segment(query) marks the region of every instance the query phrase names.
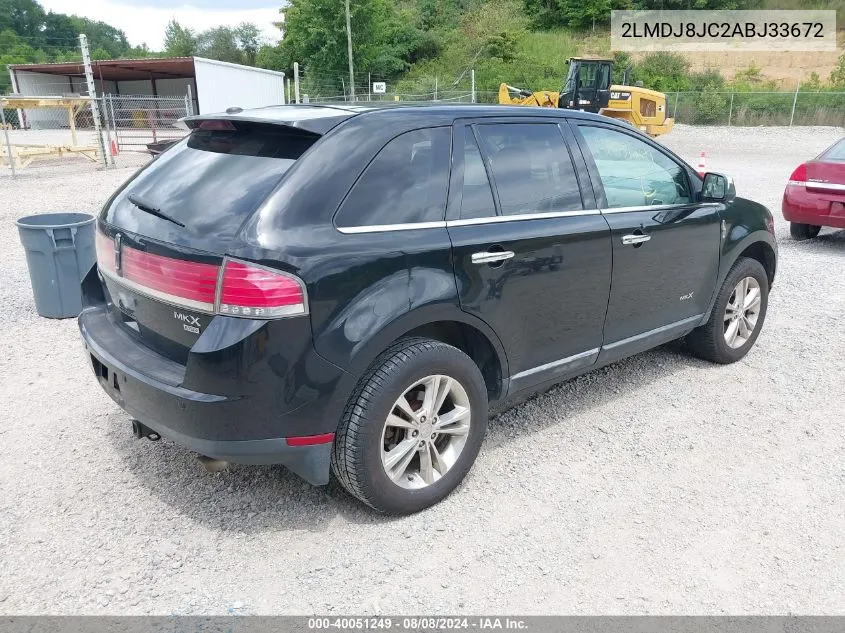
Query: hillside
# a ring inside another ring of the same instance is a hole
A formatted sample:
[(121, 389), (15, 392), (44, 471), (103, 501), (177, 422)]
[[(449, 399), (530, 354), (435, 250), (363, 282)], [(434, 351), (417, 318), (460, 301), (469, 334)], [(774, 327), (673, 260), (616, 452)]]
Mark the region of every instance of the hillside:
[[(500, 82), (532, 89), (558, 89), (566, 72), (565, 60), (569, 57), (592, 55), (611, 56), (609, 34), (604, 28), (577, 30), (562, 28), (547, 30), (532, 30), (530, 20), (524, 10), (524, 4), (516, 0), (493, 0), (463, 15), (461, 27), (448, 38), (442, 52), (435, 58), (414, 64), (397, 83), (397, 92), (424, 92), (430, 89), (432, 76), (440, 76), (439, 86), (453, 82), (469, 66), (476, 68), (476, 82), (480, 92), (496, 91)], [(798, 82), (806, 83), (814, 72), (825, 82), (841, 63), (840, 58), (845, 52), (845, 31), (839, 31), (839, 51), (822, 53), (760, 52), (698, 52), (680, 55), (689, 63), (689, 73), (718, 72), (728, 81), (750, 69), (759, 68), (760, 79), (779, 89), (793, 89)], [(762, 8), (804, 9), (809, 3), (804, 0), (766, 0)], [(845, 10), (845, 0), (822, 1), (812, 6)], [(632, 55), (633, 63), (642, 62), (647, 56), (643, 54)], [(460, 81), (461, 88), (469, 84)], [(482, 48), (484, 53), (475, 57)]]
[[(607, 27), (610, 6), (645, 8), (665, 4), (666, 8), (686, 8), (687, 0), (404, 0), (398, 4), (385, 0), (353, 0), (353, 45), (356, 68), (356, 92), (367, 92), (368, 79), (388, 82), (389, 92), (412, 97), (437, 94), (439, 98), (457, 97), (470, 91), (470, 68), (474, 70), (480, 100), (494, 100), (500, 82), (534, 90), (560, 88), (566, 73), (566, 58), (579, 55), (611, 55)], [(700, 90), (707, 86), (714, 90), (738, 88), (768, 90), (791, 89), (799, 82), (812, 88), (845, 87), (845, 48), (840, 37), (840, 51), (828, 53), (699, 53), (684, 55), (619, 55), (618, 71), (633, 61), (635, 78), (657, 89), (669, 91)], [(279, 47), (258, 54), (259, 65), (288, 71), (296, 60), (304, 70), (303, 90), (315, 99), (348, 96), (348, 75), (345, 51), (345, 24), (330, 0), (293, 0), (286, 12), (286, 38)], [(844, 0), (699, 0), (695, 6), (746, 8), (833, 8), (845, 12)], [(367, 22), (378, 16), (381, 22)]]

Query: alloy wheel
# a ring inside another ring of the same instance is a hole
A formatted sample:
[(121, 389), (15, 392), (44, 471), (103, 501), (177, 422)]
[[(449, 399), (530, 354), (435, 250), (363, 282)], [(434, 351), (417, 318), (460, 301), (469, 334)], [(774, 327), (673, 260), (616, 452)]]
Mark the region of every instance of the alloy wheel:
[(756, 328), (762, 301), (762, 294), (759, 282), (753, 276), (741, 279), (734, 289), (727, 304), (724, 316), (724, 335), (726, 343), (733, 349), (740, 348), (750, 339)]
[(419, 489), (433, 484), (443, 477), (456, 463), (466, 445), (471, 421), (471, 408), (467, 392), (456, 379), (443, 375), (431, 375), (415, 382), (404, 391), (394, 404), (386, 419), (382, 434), (381, 460), (386, 474), (398, 486), (408, 489)]

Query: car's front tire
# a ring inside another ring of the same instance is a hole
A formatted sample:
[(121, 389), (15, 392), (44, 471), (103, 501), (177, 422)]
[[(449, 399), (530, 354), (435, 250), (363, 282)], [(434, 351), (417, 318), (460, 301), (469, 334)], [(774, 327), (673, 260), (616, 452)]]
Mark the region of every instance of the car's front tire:
[(793, 239), (800, 241), (817, 237), (821, 230), (821, 226), (792, 222), (790, 224), (790, 233)]
[(688, 348), (698, 357), (717, 363), (726, 364), (735, 362), (744, 357), (754, 344), (763, 325), (767, 311), (769, 288), (769, 280), (765, 269), (757, 260), (746, 258), (739, 258), (728, 274), (719, 292), (709, 319), (707, 323), (697, 328), (687, 336)]
[(480, 449), (486, 430), (488, 407), (486, 386), (477, 365), (463, 352), (442, 342), (420, 338), (410, 338), (399, 341), (379, 356), (361, 380), (349, 401), (337, 431), (332, 458), (332, 472), (347, 491), (377, 511), (394, 514), (410, 514), (435, 504), (454, 490), (470, 469)]

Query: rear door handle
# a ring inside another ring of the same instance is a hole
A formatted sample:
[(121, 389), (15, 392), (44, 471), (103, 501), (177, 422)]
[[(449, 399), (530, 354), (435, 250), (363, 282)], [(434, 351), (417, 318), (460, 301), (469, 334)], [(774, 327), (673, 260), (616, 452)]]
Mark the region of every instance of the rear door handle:
[(652, 236), (643, 234), (630, 234), (622, 236), (622, 245), (636, 245), (641, 244), (650, 240)]
[(485, 252), (472, 253), (471, 258), (472, 263), (477, 264), (487, 264), (501, 262), (513, 258), (516, 254), (512, 251), (485, 251)]

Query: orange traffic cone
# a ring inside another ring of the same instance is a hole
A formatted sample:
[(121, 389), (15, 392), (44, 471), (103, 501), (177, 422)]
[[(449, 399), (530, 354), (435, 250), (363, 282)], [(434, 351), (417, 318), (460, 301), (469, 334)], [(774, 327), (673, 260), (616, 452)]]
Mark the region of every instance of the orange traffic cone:
[(707, 170), (706, 165), (706, 152), (702, 150), (699, 156), (699, 161), (697, 167), (697, 171), (699, 175), (703, 177)]
[(118, 148), (116, 142), (117, 141), (112, 140), (111, 143), (111, 156), (116, 157), (114, 156), (118, 156)]

